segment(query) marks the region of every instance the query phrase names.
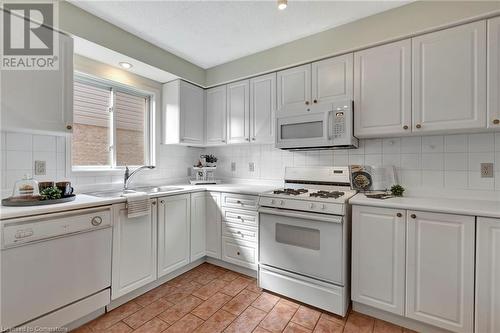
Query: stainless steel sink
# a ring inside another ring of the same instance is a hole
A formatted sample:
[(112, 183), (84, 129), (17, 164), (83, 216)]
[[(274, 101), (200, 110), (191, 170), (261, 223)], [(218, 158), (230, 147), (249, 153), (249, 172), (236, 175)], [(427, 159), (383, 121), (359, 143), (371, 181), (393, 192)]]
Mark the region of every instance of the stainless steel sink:
[[(181, 190), (183, 189), (182, 187), (164, 186), (140, 186), (142, 187), (137, 187), (127, 190), (128, 193), (141, 192), (145, 192), (149, 194), (156, 193), (163, 193)], [(84, 193), (84, 194), (93, 196), (98, 197), (118, 197), (122, 196), (123, 190), (111, 190), (109, 191), (99, 191)]]

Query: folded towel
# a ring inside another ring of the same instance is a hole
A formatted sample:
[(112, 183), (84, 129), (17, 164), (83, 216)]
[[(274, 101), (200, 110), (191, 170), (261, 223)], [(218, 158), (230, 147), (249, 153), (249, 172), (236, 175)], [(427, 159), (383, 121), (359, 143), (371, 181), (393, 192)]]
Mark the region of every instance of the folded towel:
[(128, 217), (131, 218), (143, 216), (151, 214), (150, 202), (149, 195), (145, 192), (134, 192), (132, 193), (125, 193), (121, 195), (127, 199), (126, 205)]

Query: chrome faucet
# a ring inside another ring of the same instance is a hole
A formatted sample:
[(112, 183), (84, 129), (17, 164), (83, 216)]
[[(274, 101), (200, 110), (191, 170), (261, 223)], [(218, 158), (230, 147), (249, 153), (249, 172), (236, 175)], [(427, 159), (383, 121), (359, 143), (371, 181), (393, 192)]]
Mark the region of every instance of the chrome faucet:
[(150, 165), (148, 166), (141, 166), (137, 168), (130, 173), (128, 166), (126, 166), (124, 177), (124, 185), (123, 189), (124, 191), (128, 190), (128, 185), (133, 175), (137, 173), (139, 171), (143, 169), (153, 169), (156, 167), (151, 165)]

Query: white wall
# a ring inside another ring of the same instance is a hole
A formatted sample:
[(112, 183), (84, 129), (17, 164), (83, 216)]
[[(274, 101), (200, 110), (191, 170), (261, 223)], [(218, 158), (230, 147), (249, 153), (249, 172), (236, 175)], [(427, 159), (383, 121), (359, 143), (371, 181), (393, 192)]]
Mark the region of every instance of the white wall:
[[(295, 152), (284, 151), (273, 148), (273, 145), (253, 145), (218, 147), (205, 149), (206, 154), (215, 154), (219, 159), (217, 172), (219, 177), (235, 179), (244, 179), (275, 180), (282, 179), (284, 168), (288, 166), (346, 166), (350, 164), (385, 165), (395, 165), (401, 183), (408, 188), (444, 189), (451, 190), (483, 190), (488, 192), (500, 191), (500, 133), (415, 137), (361, 140), (359, 149), (350, 150)], [(495, 163), (495, 178), (480, 178), (480, 162), (490, 162)], [(255, 162), (255, 172), (248, 172), (248, 162)], [(231, 162), (236, 162), (236, 172), (231, 172)]]

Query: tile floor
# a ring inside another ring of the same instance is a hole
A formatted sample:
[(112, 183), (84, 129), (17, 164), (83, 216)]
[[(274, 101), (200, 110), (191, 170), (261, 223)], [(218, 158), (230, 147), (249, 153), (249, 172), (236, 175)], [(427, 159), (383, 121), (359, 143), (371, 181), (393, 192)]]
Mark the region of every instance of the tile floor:
[(260, 333), (278, 332), (295, 333), (318, 332), (331, 333), (415, 333), (415, 332), (351, 311), (347, 318), (342, 318), (263, 291), (257, 287), (256, 280), (220, 267), (205, 263), (197, 267), (105, 314), (74, 331), (80, 333), (108, 332), (113, 333), (135, 332), (140, 333), (184, 333), (195, 332), (216, 333), (220, 332), (243, 333), (249, 332)]

